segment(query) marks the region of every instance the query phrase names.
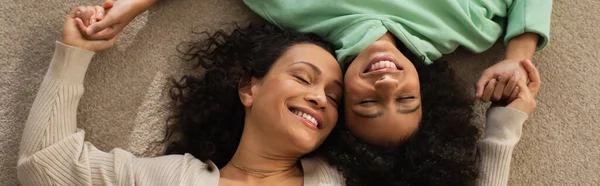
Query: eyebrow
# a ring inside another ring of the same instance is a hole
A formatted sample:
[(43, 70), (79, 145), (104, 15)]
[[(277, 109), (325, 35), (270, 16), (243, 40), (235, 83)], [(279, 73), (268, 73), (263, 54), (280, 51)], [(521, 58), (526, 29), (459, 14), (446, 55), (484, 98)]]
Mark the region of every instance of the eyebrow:
[(317, 67), (311, 63), (304, 61), (300, 61), (296, 62), (290, 65), (290, 66), (298, 64), (303, 64), (308, 66), (312, 68), (316, 73), (320, 75), (321, 73), (322, 75), (322, 71)]
[[(322, 73), (322, 72), (318, 67), (311, 63), (304, 61), (299, 61), (297, 62), (296, 62), (290, 65), (290, 66), (298, 64), (303, 64), (308, 66), (312, 69), (319, 75), (323, 74)], [(334, 83), (337, 85), (343, 90), (343, 85), (340, 81), (336, 80), (334, 80)]]
[[(365, 114), (357, 112), (354, 110), (352, 110), (355, 115), (366, 118), (376, 118), (382, 115), (383, 115), (383, 111), (378, 111), (374, 113), (370, 114)], [(414, 108), (410, 109), (398, 109), (397, 112), (403, 114), (409, 114), (417, 111), (421, 106), (421, 103)]]

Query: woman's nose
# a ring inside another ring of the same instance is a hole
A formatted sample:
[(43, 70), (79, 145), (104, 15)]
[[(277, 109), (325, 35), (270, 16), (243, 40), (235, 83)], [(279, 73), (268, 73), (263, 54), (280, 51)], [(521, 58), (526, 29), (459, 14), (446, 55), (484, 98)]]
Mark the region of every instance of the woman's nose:
[(311, 103), (312, 104), (310, 105), (315, 107), (315, 109), (319, 109), (324, 108), (327, 100), (327, 98), (324, 91), (314, 91), (316, 92), (309, 93), (305, 96), (305, 100)]

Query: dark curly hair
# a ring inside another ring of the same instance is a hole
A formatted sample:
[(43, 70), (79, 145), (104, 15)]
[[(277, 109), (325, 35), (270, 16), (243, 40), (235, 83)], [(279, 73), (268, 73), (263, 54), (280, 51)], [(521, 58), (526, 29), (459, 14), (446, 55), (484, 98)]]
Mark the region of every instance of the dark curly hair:
[(332, 132), (329, 137), (315, 153), (325, 157), (329, 164), (337, 167), (344, 175), (347, 185), (409, 185), (454, 186), (473, 185), (478, 175), (476, 164), (476, 144), (479, 137), (479, 131), (473, 123), (473, 106), (474, 100), (464, 90), (447, 62), (439, 61), (427, 66), (403, 46), (397, 46), (414, 64), (418, 72), (421, 84), (422, 104), (423, 113), (419, 128), (415, 133), (400, 144), (394, 146), (380, 147), (370, 145), (353, 136), (343, 124), (343, 116), (339, 116), (340, 122)]
[(189, 153), (204, 162), (211, 160), (220, 168), (226, 165), (237, 149), (244, 127), (245, 109), (238, 96), (238, 87), (246, 85), (252, 77), (257, 78), (263, 78), (277, 59), (288, 49), (295, 44), (308, 43), (317, 45), (328, 51), (333, 55), (333, 51), (329, 44), (316, 35), (302, 33), (292, 30), (279, 28), (270, 24), (251, 24), (244, 28), (238, 27), (230, 33), (219, 31), (211, 35), (206, 32), (202, 32), (207, 38), (200, 41), (187, 43), (183, 50), (178, 49), (183, 55), (185, 61), (193, 63), (194, 69), (201, 67), (206, 70), (203, 76), (197, 73), (184, 76), (179, 80), (171, 79), (172, 85), (170, 89), (170, 95), (172, 99), (173, 113), (167, 122), (167, 131), (164, 142), (169, 141), (165, 154), (178, 154)]
[[(239, 28), (230, 33), (219, 31), (211, 35), (207, 34), (208, 38), (199, 42), (193, 42), (183, 51), (186, 61), (193, 63), (195, 68), (203, 67), (206, 71), (203, 76), (198, 73), (185, 76), (178, 80), (172, 80), (171, 95), (174, 113), (168, 121), (168, 130), (165, 139), (171, 141), (165, 154), (178, 154), (189, 153), (204, 162), (211, 160), (220, 168), (226, 165), (237, 149), (243, 128), (245, 112), (238, 96), (238, 87), (247, 83), (251, 77), (263, 78), (275, 60), (284, 53), (286, 49), (295, 44), (310, 43), (320, 46), (333, 54), (332, 47), (315, 35), (302, 34), (291, 30), (281, 29), (269, 24), (255, 25)], [(414, 62), (419, 73), (421, 84), (423, 115), (418, 131), (403, 143), (392, 148), (372, 146), (354, 137), (342, 124), (338, 124), (321, 147), (311, 154), (323, 157), (342, 172), (348, 185), (472, 185), (477, 176), (475, 147), (479, 132), (472, 123), (473, 111), (472, 106), (473, 102), (454, 77), (454, 73), (445, 62), (437, 62), (432, 65), (425, 65), (412, 55), (405, 52), (406, 56)], [(338, 122), (343, 123), (343, 115)], [(402, 52), (406, 50), (399, 46)]]

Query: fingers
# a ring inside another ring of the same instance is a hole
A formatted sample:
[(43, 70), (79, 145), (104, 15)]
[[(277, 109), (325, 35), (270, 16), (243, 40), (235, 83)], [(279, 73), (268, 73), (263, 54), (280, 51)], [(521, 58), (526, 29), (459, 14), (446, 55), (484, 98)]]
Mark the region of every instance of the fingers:
[(490, 101), (497, 83), (497, 80), (494, 78), (492, 78), (488, 83), (484, 90), (483, 91), (481, 98), (481, 100), (485, 102), (489, 102)]
[(509, 80), (504, 88), (504, 90), (502, 96), (503, 97), (509, 97), (516, 87), (517, 83), (518, 80), (519, 82), (520, 76), (519, 78), (520, 73), (518, 70), (514, 72), (512, 77)]
[(114, 5), (114, 1), (112, 0), (106, 0), (103, 4), (103, 6), (102, 7), (107, 10), (113, 7)]
[(74, 17), (79, 17), (83, 22), (86, 27), (96, 23), (98, 21), (104, 18), (105, 13), (105, 9), (103, 7), (97, 6), (81, 6), (77, 8), (76, 9), (76, 13)]
[(517, 84), (517, 86), (519, 89), (520, 90), (518, 94), (516, 99), (521, 99), (530, 101), (534, 99), (532, 95), (530, 90), (525, 82), (521, 81), (520, 80)]
[(486, 88), (486, 84), (493, 79), (493, 73), (490, 73), (486, 71), (484, 71), (481, 76), (479, 80), (477, 82), (475, 86), (476, 90), (476, 95), (474, 95), (478, 98), (480, 98), (482, 97), (484, 92), (484, 88)]
[(527, 72), (530, 80), (528, 87), (530, 90), (532, 95), (535, 96), (536, 96), (538, 92), (541, 85), (541, 81), (539, 73), (537, 69), (530, 60), (527, 60), (523, 61), (523, 66)]
[(519, 90), (517, 97), (507, 105), (507, 107), (521, 111), (527, 114), (529, 114), (536, 108), (536, 104), (537, 104), (528, 87), (524, 81), (518, 81), (517, 87)]
[(80, 7), (76, 7), (74, 10), (73, 9), (69, 15), (70, 18), (82, 17), (84, 15), (82, 14), (86, 12), (86, 7), (84, 6), (78, 6)]
[(88, 28), (85, 33), (91, 38), (89, 39), (108, 39), (112, 38), (118, 34), (118, 31), (117, 31), (111, 27), (119, 26), (117, 20), (112, 16), (105, 16), (103, 19), (96, 23), (88, 27)]
[(82, 20), (85, 25), (85, 26), (89, 26), (93, 17), (95, 18), (95, 8), (91, 6), (87, 6), (86, 8), (85, 6), (85, 10), (79, 18), (82, 19)]
[(518, 86), (515, 83), (515, 87), (513, 88), (511, 93), (509, 97), (508, 98), (507, 104), (508, 103), (510, 103), (514, 101), (517, 97), (520, 91), (518, 90), (520, 90)]
[(106, 17), (107, 18), (87, 28), (86, 33), (90, 39), (99, 40), (99, 39), (104, 40), (113, 38), (119, 34), (118, 30), (111, 27), (113, 26), (111, 22), (110, 23), (110, 18)]
[(79, 31), (83, 33), (87, 28), (83, 22), (84, 21), (80, 19), (82, 18), (78, 18), (78, 17), (74, 19), (79, 30)]
[(103, 19), (105, 12), (104, 8), (100, 6), (95, 6), (94, 9), (95, 7), (96, 17), (95, 15), (96, 20), (93, 21), (99, 21)]
[(499, 79), (492, 96), (492, 101), (498, 101), (502, 99), (503, 93), (506, 85), (510, 77), (507, 73), (502, 73), (504, 74), (500, 75)]
[(86, 15), (88, 12), (88, 7), (84, 6), (78, 6), (80, 7), (76, 7), (69, 15), (69, 18), (74, 19), (72, 20), (76, 23), (75, 24), (81, 33), (84, 33), (87, 27), (86, 28), (83, 18), (90, 15)]

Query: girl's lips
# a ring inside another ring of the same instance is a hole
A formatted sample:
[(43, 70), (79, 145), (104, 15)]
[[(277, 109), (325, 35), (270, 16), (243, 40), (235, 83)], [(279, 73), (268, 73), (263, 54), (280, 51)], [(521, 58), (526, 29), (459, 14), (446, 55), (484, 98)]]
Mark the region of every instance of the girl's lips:
[[(363, 73), (367, 73), (382, 70), (380, 69), (385, 69), (385, 71), (402, 70), (402, 68), (398, 63), (396, 59), (388, 55), (381, 55), (372, 59), (372, 60), (366, 67)], [(371, 71), (371, 66), (382, 61), (388, 61), (393, 63), (396, 67), (396, 69), (384, 68), (382, 68)]]

